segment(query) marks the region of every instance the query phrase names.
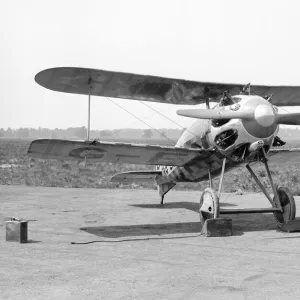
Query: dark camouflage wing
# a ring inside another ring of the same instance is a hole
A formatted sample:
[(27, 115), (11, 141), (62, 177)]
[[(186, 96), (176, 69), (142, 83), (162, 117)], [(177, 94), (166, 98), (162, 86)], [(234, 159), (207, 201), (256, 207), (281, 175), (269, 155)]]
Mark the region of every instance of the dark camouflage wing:
[[(165, 103), (170, 104), (177, 104), (192, 105), (204, 103), (207, 98), (218, 100), (223, 92), (227, 90), (232, 95), (240, 94), (245, 84), (234, 84), (205, 82), (201, 82), (152, 76), (92, 69), (67, 67), (62, 67), (43, 70), (35, 76), (36, 82), (42, 86), (51, 90), (69, 93), (88, 95), (90, 93), (95, 96), (99, 96)], [(273, 94), (272, 103), (279, 106), (287, 106), (300, 105), (300, 87), (296, 86), (272, 86), (252, 85), (250, 90), (254, 93), (263, 96)]]
[(28, 150), (28, 156), (37, 158), (46, 159), (82, 160), (86, 159), (90, 162), (103, 162), (126, 163), (133, 164), (156, 165), (165, 165), (182, 166), (191, 160), (197, 158), (200, 160), (208, 159), (213, 151), (172, 147), (134, 144), (106, 142), (95, 142), (73, 141), (62, 140), (40, 139), (32, 142)]

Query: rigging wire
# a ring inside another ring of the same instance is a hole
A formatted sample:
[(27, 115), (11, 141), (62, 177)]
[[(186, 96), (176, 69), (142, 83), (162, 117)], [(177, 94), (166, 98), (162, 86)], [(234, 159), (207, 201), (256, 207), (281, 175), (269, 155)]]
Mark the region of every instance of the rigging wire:
[[(124, 130), (125, 130), (125, 128), (121, 128), (116, 130), (115, 131), (110, 137), (112, 137)], [(152, 113), (151, 115), (145, 118), (144, 117), (144, 121), (146, 119), (152, 118), (155, 114), (156, 113)], [(126, 124), (130, 124), (138, 123), (139, 119), (138, 121), (134, 121)], [(127, 126), (129, 125), (125, 125)]]
[[(182, 126), (176, 122), (166, 116), (150, 106), (146, 104), (140, 100), (137, 100), (141, 103), (154, 111), (165, 118), (172, 122), (186, 131), (190, 133), (195, 137), (197, 138), (197, 137), (201, 139), (201, 137), (190, 131), (186, 128)], [(163, 134), (163, 133), (144, 122), (139, 118), (121, 106), (117, 104), (111, 99), (109, 97), (105, 97), (133, 116), (144, 123), (145, 124), (156, 131), (169, 140), (176, 144), (176, 142), (172, 140)], [(187, 90), (188, 94), (183, 97), (185, 97), (190, 94), (193, 90), (193, 87)], [(145, 87), (143, 85), (137, 90), (140, 91)], [(160, 86), (160, 85), (156, 88), (158, 89)], [(181, 101), (183, 98), (182, 96)], [(162, 85), (162, 82), (161, 83)]]
[(163, 117), (167, 119), (176, 125), (180, 127), (186, 131), (190, 133), (196, 137), (200, 138), (201, 140), (201, 137), (197, 135), (181, 125), (176, 122), (163, 114), (157, 110), (153, 108), (149, 105), (148, 105), (140, 100), (139, 101), (140, 103), (146, 106), (154, 111)]
[(176, 125), (182, 128), (182, 129), (186, 129), (185, 128), (173, 120), (163, 114), (157, 110), (153, 108), (149, 105), (148, 105), (140, 100), (139, 101), (140, 103), (146, 106), (151, 109), (157, 113), (170, 121)]
[(110, 98), (109, 97), (105, 97), (117, 106), (125, 111), (131, 115), (136, 118), (143, 123), (154, 130), (155, 131), (159, 133), (159, 134), (163, 136), (174, 144), (176, 144), (176, 141), (173, 140), (168, 137), (163, 133), (158, 130), (147, 123), (140, 118), (120, 105), (118, 104)]

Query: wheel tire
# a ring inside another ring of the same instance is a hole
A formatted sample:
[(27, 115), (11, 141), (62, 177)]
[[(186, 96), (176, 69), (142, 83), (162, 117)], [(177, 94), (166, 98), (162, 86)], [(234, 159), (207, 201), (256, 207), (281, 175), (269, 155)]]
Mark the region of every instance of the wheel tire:
[(199, 210), (200, 220), (203, 226), (204, 222), (208, 219), (217, 218), (219, 217), (219, 199), (217, 195), (213, 189), (209, 188), (207, 188), (202, 194), (200, 200), (200, 205)]
[(275, 218), (278, 225), (280, 226), (290, 221), (295, 219), (296, 211), (296, 206), (294, 198), (289, 189), (284, 187), (277, 188), (277, 192), (282, 209), (283, 207), (283, 212), (278, 213), (274, 213)]

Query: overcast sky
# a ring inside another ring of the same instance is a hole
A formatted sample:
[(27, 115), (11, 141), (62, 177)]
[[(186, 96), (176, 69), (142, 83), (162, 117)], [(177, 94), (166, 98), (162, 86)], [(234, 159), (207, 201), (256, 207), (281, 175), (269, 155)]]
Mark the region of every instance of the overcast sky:
[[(1, 34), (0, 63), (1, 96), (0, 101), (0, 127), (6, 128), (31, 127), (63, 128), (87, 125), (87, 97), (50, 91), (36, 84), (34, 80), (35, 74), (46, 68), (62, 66), (75, 66), (163, 76), (204, 81), (270, 84), (283, 84), (300, 85), (300, 36), (299, 1), (244, 1), (240, 0), (234, 1), (187, 1), (146, 1), (54, 0), (48, 1), (10, 0), (1, 2), (0, 30)], [(92, 97), (91, 129), (107, 129), (127, 127), (146, 128), (146, 125), (142, 123), (105, 98)], [(153, 127), (179, 128), (191, 123), (192, 119), (176, 116), (175, 112), (178, 107), (162, 104), (149, 104), (180, 125), (178, 126), (137, 101), (127, 100), (117, 100), (118, 103)]]

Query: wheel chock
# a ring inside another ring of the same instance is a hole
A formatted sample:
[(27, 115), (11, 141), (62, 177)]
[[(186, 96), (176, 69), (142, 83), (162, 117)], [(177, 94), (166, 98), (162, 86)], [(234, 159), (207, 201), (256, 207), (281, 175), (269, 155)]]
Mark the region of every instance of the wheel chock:
[(278, 226), (280, 229), (281, 230), (285, 232), (300, 232), (300, 219), (294, 219), (296, 220), (291, 220), (286, 222), (286, 223), (283, 224)]
[(228, 218), (212, 218), (206, 220), (202, 228), (202, 235), (206, 236), (207, 237), (214, 237), (231, 236), (232, 234), (232, 219)]

